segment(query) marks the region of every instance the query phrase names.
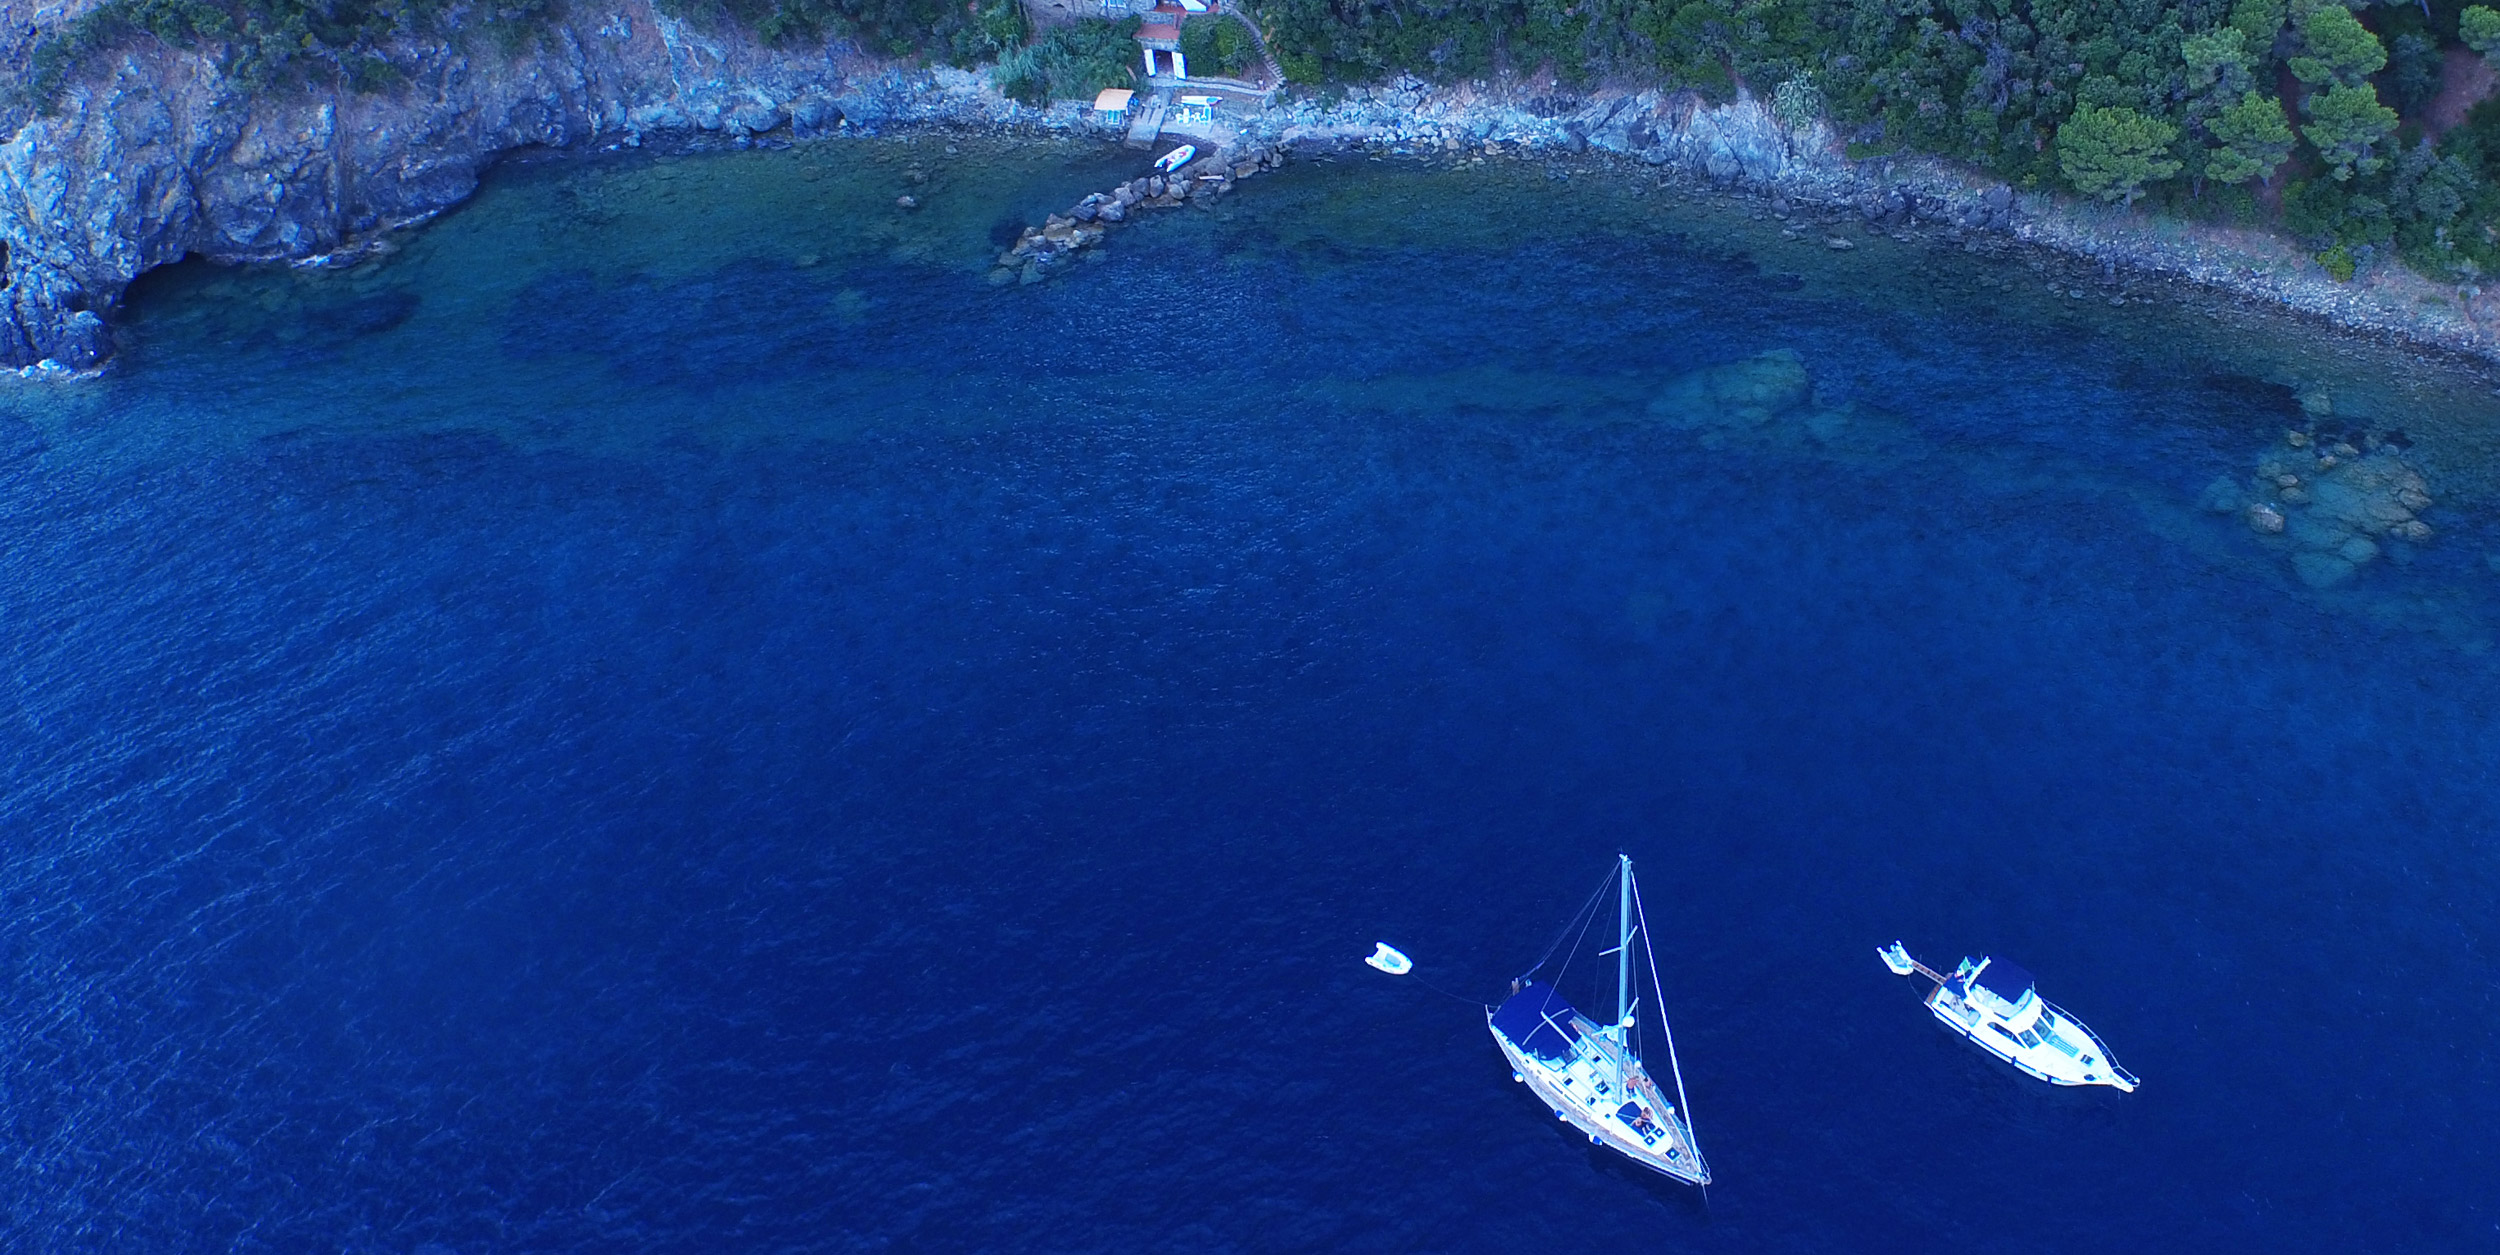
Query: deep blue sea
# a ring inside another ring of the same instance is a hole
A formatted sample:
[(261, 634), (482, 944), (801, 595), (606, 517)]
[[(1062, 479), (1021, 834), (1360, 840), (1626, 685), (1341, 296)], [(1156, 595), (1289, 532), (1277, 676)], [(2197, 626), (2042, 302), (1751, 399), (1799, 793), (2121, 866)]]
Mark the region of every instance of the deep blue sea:
[[(506, 168), (472, 204), (346, 270), (173, 269), (132, 294), (125, 362), (105, 380), (0, 393), (0, 1248), (60, 1252), (2067, 1252), (2500, 1251), (2500, 398), (2473, 372), (2160, 290), (1873, 236), (1849, 253), (1783, 240), (1759, 211), (1574, 167), (1314, 162), (1118, 233), (1100, 261), (1033, 288), (986, 282), (1000, 240), (1137, 163), (1118, 150), (919, 140)], [(1650, 1178), (1569, 1135), (1507, 1073), (1470, 999), (1499, 996), (1621, 852), (1638, 860), (1699, 1136), (1719, 1179), (1705, 1194)], [(2438, 532), (2323, 592), (2198, 492), (2318, 418), (2411, 435)], [(2143, 1089), (2053, 1091), (1948, 1036), (1874, 954), (1896, 937), (1931, 963), (2002, 953), (2103, 1036)], [(1802, 368), (1811, 410), (1760, 423), (1692, 399)], [(1404, 980), (1358, 962), (1385, 938), (1418, 960)]]

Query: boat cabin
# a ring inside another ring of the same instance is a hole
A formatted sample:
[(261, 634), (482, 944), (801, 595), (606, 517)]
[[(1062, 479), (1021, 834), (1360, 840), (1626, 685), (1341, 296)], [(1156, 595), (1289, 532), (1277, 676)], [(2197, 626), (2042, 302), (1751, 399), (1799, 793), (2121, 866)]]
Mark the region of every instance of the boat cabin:
[(2027, 1028), (2038, 1019), (2043, 1004), (2037, 994), (2033, 974), (2011, 963), (1987, 956), (1960, 977), (1961, 996), (1977, 1008), (2007, 1022), (2009, 1027)]

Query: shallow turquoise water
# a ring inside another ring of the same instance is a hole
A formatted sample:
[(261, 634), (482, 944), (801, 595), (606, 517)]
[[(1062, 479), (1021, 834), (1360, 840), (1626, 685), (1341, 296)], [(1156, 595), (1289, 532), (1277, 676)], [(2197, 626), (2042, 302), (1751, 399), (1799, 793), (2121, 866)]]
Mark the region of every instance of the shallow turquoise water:
[[(2048, 1248), (2492, 1249), (2494, 1154), (2494, 597), (2490, 380), (2198, 303), (1886, 240), (1834, 255), (1733, 207), (1564, 170), (1313, 163), (1119, 234), (1102, 260), (1038, 288), (989, 288), (989, 258), (1025, 221), (1128, 172), (1126, 154), (934, 141), (508, 169), (475, 204), (346, 272), (168, 272), (135, 294), (126, 367), (93, 387), (11, 391), (0, 480), (6, 932), (0, 1078), (9, 1245), (64, 1250), (1486, 1249), (1624, 1240), (1681, 1250)], [(1435, 984), (1486, 997), (1532, 960), (1619, 847), (1642, 861), (1700, 1134), (1721, 1177), (1704, 1200), (1591, 1155), (1510, 1085), (1473, 1009), (1361, 967), (1375, 937), (1401, 943)], [(2329, 427), (2409, 432), (2437, 531), (2318, 591), (2241, 521), (2198, 508), (2207, 481), (2251, 474), (2307, 396)], [(1897, 935), (1930, 961), (1999, 950), (2029, 966), (2147, 1082), (2137, 1095), (2048, 1091), (1947, 1038), (1871, 953)]]

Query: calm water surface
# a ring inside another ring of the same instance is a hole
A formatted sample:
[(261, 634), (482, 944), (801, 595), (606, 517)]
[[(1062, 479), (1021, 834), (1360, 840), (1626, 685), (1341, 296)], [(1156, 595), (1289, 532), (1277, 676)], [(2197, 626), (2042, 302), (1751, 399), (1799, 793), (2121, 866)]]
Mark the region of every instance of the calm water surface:
[[(2043, 271), (1880, 239), (1838, 255), (1734, 209), (1558, 170), (1311, 164), (1120, 233), (1101, 261), (1033, 289), (984, 282), (998, 242), (1134, 161), (1099, 149), (946, 150), (939, 141), (510, 169), (473, 205), (352, 271), (169, 271), (134, 295), (127, 364), (99, 384), (0, 393), (0, 1225), (10, 1249), (70, 1251), (1401, 1251), (2500, 1250), (2500, 652), (2500, 401), (2471, 373), (2142, 290), (2121, 310)], [(1389, 937), (1434, 985), (1487, 998), (1533, 959), (1622, 848), (1642, 863), (1699, 1133), (1721, 1179), (1704, 1198), (1591, 1153), (1510, 1083), (1475, 1009), (1356, 962)], [(2317, 592), (2239, 521), (2197, 508), (2208, 480), (2248, 474), (2309, 398), (2344, 425), (2411, 432), (2439, 534)], [(2051, 1091), (1947, 1036), (1873, 954), (1896, 936), (1932, 962), (1997, 950), (2029, 966), (2146, 1081), (2138, 1094)], [(1812, 398), (1759, 422), (1744, 407), (1780, 389)]]

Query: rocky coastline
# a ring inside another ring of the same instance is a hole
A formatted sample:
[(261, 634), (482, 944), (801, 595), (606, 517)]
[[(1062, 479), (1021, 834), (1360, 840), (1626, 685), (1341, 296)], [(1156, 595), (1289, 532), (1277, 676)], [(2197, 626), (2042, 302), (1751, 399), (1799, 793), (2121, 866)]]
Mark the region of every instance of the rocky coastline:
[[(246, 93), (223, 79), (210, 58), (150, 43), (120, 51), (66, 87), (53, 111), (0, 117), (12, 134), (0, 147), (0, 365), (30, 376), (74, 376), (98, 370), (112, 356), (112, 313), (127, 285), (147, 270), (195, 255), (228, 262), (319, 263), (460, 203), (497, 158), (520, 150), (637, 147), (649, 141), (751, 145), (921, 127), (1118, 134), (1075, 101), (1035, 109), (1002, 97), (981, 72), (909, 67), (862, 56), (843, 43), (807, 50), (772, 49), (739, 34), (700, 30), (636, 2), (556, 26), (530, 52), (505, 58), (450, 42), (398, 50), (403, 85), (385, 93)], [(1874, 229), (1920, 229), (2031, 244), (2116, 269), (2206, 286), (2370, 333), (2386, 334), (2488, 360), (2500, 360), (2500, 293), (2438, 285), (2387, 264), (2340, 283), (2280, 236), (2188, 226), (2024, 193), (1934, 161), (1852, 161), (1821, 121), (1792, 125), (1750, 96), (1715, 105), (1692, 93), (1619, 86), (1572, 92), (1538, 80), (1440, 87), (1410, 81), (1282, 100), (1230, 113), (1200, 163), (1241, 178), (1298, 154), (1343, 149), (1534, 158), (1604, 153), (1828, 221), (1853, 216)], [(1102, 207), (1114, 213), (1172, 194), (1132, 187), (1091, 198), (1033, 232), (999, 263), (1008, 280), (1031, 280), (1103, 238)]]

